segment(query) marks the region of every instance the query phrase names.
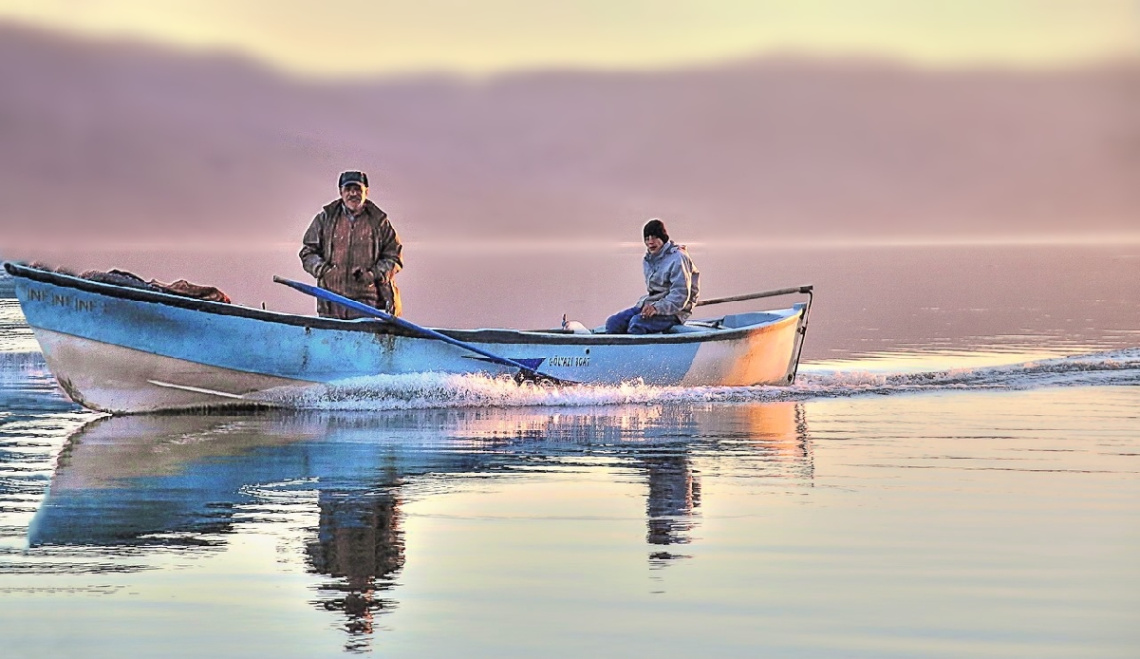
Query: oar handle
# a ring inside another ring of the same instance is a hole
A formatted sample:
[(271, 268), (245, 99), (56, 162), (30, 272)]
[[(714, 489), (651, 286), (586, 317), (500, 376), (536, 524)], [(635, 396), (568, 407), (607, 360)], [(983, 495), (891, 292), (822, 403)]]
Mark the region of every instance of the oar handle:
[(804, 286), (793, 287), (754, 293), (699, 301), (693, 306), (703, 306), (731, 302), (743, 301), (762, 298), (793, 294), (811, 294), (813, 290), (813, 285), (802, 285)]

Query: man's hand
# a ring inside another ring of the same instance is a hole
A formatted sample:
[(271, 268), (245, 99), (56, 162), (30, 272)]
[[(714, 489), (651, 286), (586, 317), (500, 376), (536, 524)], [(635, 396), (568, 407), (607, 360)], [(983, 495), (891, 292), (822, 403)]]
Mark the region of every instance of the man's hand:
[(643, 317), (647, 318), (652, 317), (658, 314), (656, 309), (653, 304), (647, 303), (642, 306), (640, 314)]

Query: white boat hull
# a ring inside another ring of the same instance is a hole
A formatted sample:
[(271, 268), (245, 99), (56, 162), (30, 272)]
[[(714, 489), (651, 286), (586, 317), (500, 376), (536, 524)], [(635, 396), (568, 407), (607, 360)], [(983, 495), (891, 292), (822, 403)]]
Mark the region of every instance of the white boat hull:
[(139, 413), (225, 406), (262, 405), (255, 395), (278, 387), (314, 385), (310, 382), (263, 375), (192, 362), (42, 329), (34, 329), (48, 366), (72, 401), (89, 408), (112, 413)]

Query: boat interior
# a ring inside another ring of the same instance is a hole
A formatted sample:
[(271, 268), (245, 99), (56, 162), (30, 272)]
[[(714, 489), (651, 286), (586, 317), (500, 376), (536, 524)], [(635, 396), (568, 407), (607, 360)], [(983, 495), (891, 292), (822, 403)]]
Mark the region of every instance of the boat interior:
[[(682, 334), (712, 332), (723, 330), (738, 329), (773, 322), (788, 317), (796, 308), (791, 308), (786, 310), (774, 311), (752, 312), (726, 315), (714, 318), (691, 319), (682, 324), (675, 325), (664, 333), (670, 334)], [(605, 334), (605, 325), (590, 329), (577, 321), (566, 321), (563, 328), (552, 330), (539, 330), (546, 332), (568, 334)]]

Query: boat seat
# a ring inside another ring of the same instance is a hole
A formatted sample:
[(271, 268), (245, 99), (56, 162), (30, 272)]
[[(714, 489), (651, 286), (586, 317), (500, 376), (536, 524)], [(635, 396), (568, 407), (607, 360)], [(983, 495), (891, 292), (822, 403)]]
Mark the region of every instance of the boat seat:
[(718, 328), (711, 323), (705, 324), (686, 323), (672, 326), (665, 332), (673, 334), (690, 333), (705, 332), (716, 329)]
[(722, 319), (724, 328), (732, 329), (750, 326), (779, 320), (782, 316), (781, 314), (766, 312), (750, 312), (748, 313), (734, 314), (726, 316)]

